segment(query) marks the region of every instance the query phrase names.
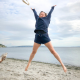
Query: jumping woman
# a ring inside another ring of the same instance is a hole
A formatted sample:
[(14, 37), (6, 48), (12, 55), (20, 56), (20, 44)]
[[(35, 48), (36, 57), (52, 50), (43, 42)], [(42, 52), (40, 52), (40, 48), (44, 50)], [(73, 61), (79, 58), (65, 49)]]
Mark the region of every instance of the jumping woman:
[(68, 71), (67, 70), (67, 69), (62, 62), (58, 54), (54, 49), (52, 45), (51, 40), (49, 37), (48, 32), (48, 27), (50, 22), (51, 16), (51, 12), (52, 14), (54, 7), (57, 5), (53, 5), (55, 6), (52, 6), (50, 12), (49, 11), (48, 16), (46, 13), (42, 11), (40, 13), (38, 17), (36, 10), (31, 8), (34, 14), (36, 21), (34, 33), (35, 33), (35, 37), (34, 42), (33, 49), (31, 54), (27, 65), (25, 69), (25, 71), (27, 71), (29, 66), (30, 66), (31, 62), (35, 55), (37, 51), (41, 44), (44, 44), (50, 51), (60, 63), (63, 68), (64, 72)]

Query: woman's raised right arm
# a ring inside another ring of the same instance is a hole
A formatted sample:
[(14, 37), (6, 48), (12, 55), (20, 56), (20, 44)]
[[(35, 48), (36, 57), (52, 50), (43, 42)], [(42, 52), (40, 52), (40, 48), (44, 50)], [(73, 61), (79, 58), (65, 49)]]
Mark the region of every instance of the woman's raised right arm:
[(37, 19), (39, 16), (38, 16), (36, 11), (34, 7), (34, 9), (30, 8), (33, 10), (36, 21)]

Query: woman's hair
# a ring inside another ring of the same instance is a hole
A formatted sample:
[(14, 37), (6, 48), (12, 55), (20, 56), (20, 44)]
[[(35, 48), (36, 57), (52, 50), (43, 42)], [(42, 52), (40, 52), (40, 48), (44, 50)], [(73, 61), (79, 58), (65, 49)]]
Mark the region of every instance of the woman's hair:
[(39, 16), (41, 12), (44, 12), (46, 17), (47, 15), (48, 14), (43, 11), (42, 10), (39, 14)]

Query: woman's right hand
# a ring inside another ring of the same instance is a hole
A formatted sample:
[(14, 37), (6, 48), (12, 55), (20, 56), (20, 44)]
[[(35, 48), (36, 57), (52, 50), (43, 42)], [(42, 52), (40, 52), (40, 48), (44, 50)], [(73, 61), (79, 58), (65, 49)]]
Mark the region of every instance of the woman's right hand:
[[(32, 9), (32, 8), (31, 7), (31, 9)], [(34, 7), (34, 9), (35, 9), (35, 8)]]

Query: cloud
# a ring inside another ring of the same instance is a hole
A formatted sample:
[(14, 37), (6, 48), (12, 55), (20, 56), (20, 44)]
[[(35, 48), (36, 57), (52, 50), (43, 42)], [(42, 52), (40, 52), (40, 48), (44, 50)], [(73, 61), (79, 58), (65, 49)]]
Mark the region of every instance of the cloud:
[[(54, 9), (52, 15), (50, 24), (48, 29), (49, 35), (52, 40), (52, 41), (56, 41), (54, 42), (55, 44), (57, 39), (58, 43), (57, 41), (58, 44), (61, 40), (62, 41), (64, 42), (64, 45), (66, 45), (65, 41), (68, 40), (70, 40), (70, 42), (73, 38), (74, 37), (78, 39), (79, 39), (80, 35), (79, 36), (80, 32), (80, 8), (79, 10), (80, 6), (80, 1), (78, 0), (73, 0), (73, 3), (72, 0), (66, 0), (68, 1), (60, 0), (46, 0), (46, 3), (45, 0), (29, 0), (30, 4), (30, 6), (27, 5), (22, 2), (22, 0), (18, 1), (18, 0), (11, 1), (13, 0), (0, 0), (0, 43), (5, 43), (7, 45), (15, 45), (13, 44), (19, 45), (26, 44), (26, 45), (30, 43), (31, 46), (33, 43), (33, 41), (35, 36), (34, 32), (35, 26), (35, 18), (33, 12), (30, 8), (31, 6), (31, 8), (35, 8), (37, 12), (38, 15), (41, 10), (45, 11), (47, 13), (50, 11), (51, 7), (52, 6), (56, 4), (57, 5)], [(73, 45), (73, 44), (75, 41), (74, 39), (72, 44), (71, 44), (69, 45)], [(23, 41), (25, 42), (20, 42)], [(77, 44), (74, 44), (74, 46), (75, 45)]]
[(52, 34), (49, 34), (53, 36), (50, 38), (55, 39), (61, 39), (75, 36), (79, 36), (80, 32), (80, 26), (79, 28), (80, 23), (79, 25), (80, 21), (80, 20), (78, 21), (74, 20), (76, 21), (72, 20), (74, 21), (61, 21), (63, 22), (59, 21), (60, 23), (57, 24), (57, 22), (55, 26), (56, 28), (53, 27), (53, 29), (50, 33)]
[(58, 12), (54, 12), (54, 16), (52, 18), (53, 21), (51, 21), (51, 25), (50, 25), (52, 30), (54, 31), (49, 32), (52, 34), (50, 34), (52, 39), (62, 39), (75, 36), (79, 36), (80, 32), (80, 20), (79, 15), (80, 17), (79, 13), (80, 15), (80, 8), (79, 10), (80, 6), (80, 2), (79, 1), (77, 2), (68, 4), (63, 7), (59, 8), (56, 10), (56, 7), (55, 10), (56, 11)]
[(80, 37), (67, 37), (69, 38), (60, 39), (62, 40), (57, 39), (53, 39), (51, 40), (54, 47), (58, 47), (56, 46), (61, 47), (69, 47), (80, 46)]
[(66, 21), (75, 20), (80, 20), (80, 14), (79, 16), (80, 12), (80, 8), (79, 10), (80, 6), (80, 2), (75, 2), (77, 3), (70, 3), (68, 4), (64, 7), (59, 9), (59, 11), (64, 15), (59, 18), (61, 20), (68, 20)]

